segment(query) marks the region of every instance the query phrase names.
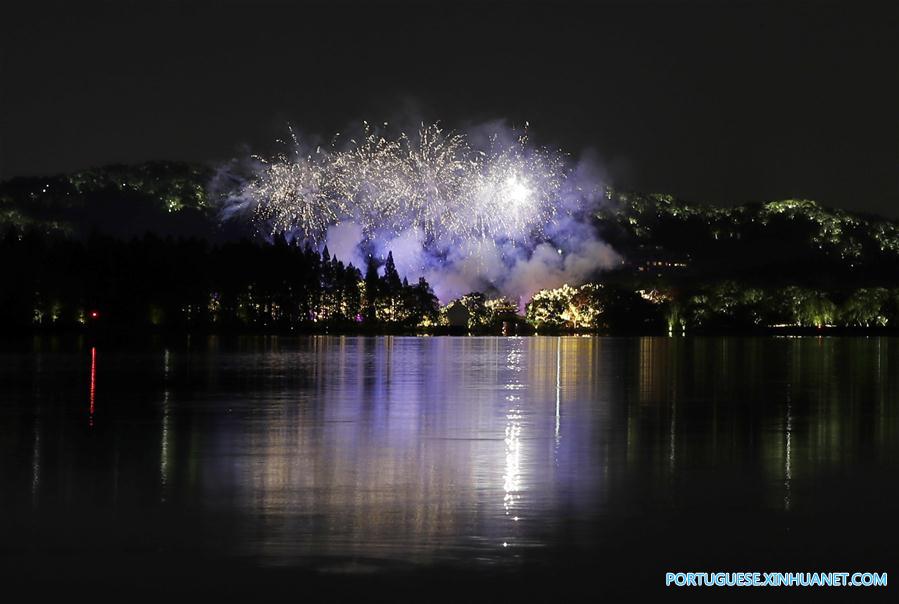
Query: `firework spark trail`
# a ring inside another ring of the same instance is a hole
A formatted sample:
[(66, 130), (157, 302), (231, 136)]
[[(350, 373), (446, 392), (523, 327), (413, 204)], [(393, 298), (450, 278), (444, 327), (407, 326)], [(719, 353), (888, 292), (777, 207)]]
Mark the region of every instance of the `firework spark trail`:
[(489, 150), (475, 150), (465, 135), (446, 131), (435, 124), (424, 126), (413, 136), (403, 134), (390, 141), (366, 126), (362, 142), (352, 141), (349, 148), (303, 153), (299, 140), (293, 136), (293, 154), (279, 156), (272, 161), (260, 160), (263, 168), (240, 190), (231, 196), (230, 203), (238, 202), (251, 209), (257, 228), (269, 235), (285, 232), (288, 236), (320, 243), (330, 225), (346, 220), (359, 221), (368, 237), (381, 236), (386, 229), (397, 234), (411, 228), (421, 229), (430, 245), (458, 244), (463, 239), (487, 238), (499, 242), (538, 235), (545, 224), (554, 217), (561, 187), (567, 175), (565, 158), (561, 153), (528, 146), (526, 136), (522, 135), (511, 145), (500, 145), (494, 135)]
[[(566, 253), (577, 254), (584, 237), (574, 239), (560, 228), (601, 189), (600, 183), (575, 178), (569, 158), (560, 151), (530, 145), (527, 133), (491, 134), (484, 148), (477, 148), (465, 134), (443, 130), (438, 124), (422, 125), (416, 133), (388, 138), (365, 122), (361, 137), (341, 146), (336, 135), (328, 148), (306, 149), (292, 132), (292, 152), (269, 160), (255, 158), (258, 164), (250, 178), (227, 196), (222, 216), (249, 215), (261, 235), (272, 236), (283, 233), (292, 239), (308, 241), (316, 247), (330, 242), (329, 233), (344, 223), (361, 227), (361, 240), (355, 243), (379, 254), (385, 246), (413, 248), (404, 250), (412, 262), (405, 267), (411, 279), (425, 273), (443, 298), (467, 287), (487, 287), (502, 291), (502, 268), (520, 274), (534, 258), (547, 256), (537, 248), (552, 241), (552, 250), (561, 245)], [(568, 277), (563, 258), (560, 265), (544, 267), (557, 279)], [(445, 276), (452, 287), (439, 284)], [(607, 264), (611, 254), (597, 261)]]

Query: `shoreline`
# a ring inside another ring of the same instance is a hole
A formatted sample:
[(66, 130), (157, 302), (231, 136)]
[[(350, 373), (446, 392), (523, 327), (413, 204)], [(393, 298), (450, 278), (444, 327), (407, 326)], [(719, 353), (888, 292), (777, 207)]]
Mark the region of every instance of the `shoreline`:
[(41, 328), (26, 330), (10, 330), (0, 333), (0, 341), (9, 341), (35, 337), (81, 337), (93, 340), (110, 340), (135, 338), (212, 337), (281, 337), (285, 338), (302, 337), (351, 337), (355, 338), (420, 337), (661, 337), (680, 339), (698, 337), (899, 337), (899, 328), (881, 327), (777, 327), (749, 329), (695, 329), (687, 331), (635, 330), (519, 330), (505, 333), (499, 330), (485, 330), (471, 331), (461, 328), (400, 329), (390, 330), (322, 330), (244, 329), (156, 329), (107, 327), (82, 329), (66, 328)]

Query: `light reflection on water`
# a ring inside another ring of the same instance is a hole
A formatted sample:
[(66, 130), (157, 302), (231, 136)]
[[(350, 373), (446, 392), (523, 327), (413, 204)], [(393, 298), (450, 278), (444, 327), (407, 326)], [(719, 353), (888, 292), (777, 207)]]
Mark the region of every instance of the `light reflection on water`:
[[(536, 527), (552, 510), (555, 405), (558, 393), (555, 382), (549, 398), (539, 383), (540, 368), (533, 368), (533, 352), (554, 354), (559, 342), (547, 340), (548, 347), (535, 351), (527, 339), (420, 339), (416, 340), (334, 340), (335, 350), (318, 350), (331, 361), (330, 369), (321, 373), (313, 395), (289, 390), (253, 403), (236, 399), (226, 404), (249, 415), (234, 419), (218, 432), (216, 449), (229, 452), (216, 474), (229, 479), (208, 485), (203, 497), (211, 502), (227, 494), (252, 518), (262, 521), (264, 538), (253, 545), (261, 556), (399, 557), (420, 563), (432, 558), (472, 555), (484, 560), (498, 557), (497, 549), (540, 545), (540, 537), (526, 526), (532, 519)], [(294, 362), (300, 366), (320, 359), (299, 355)]]
[[(617, 555), (603, 536), (621, 526), (636, 527), (646, 518), (727, 517), (736, 509), (741, 520), (790, 524), (820, 509), (822, 497), (832, 497), (835, 515), (848, 500), (821, 481), (832, 474), (896, 466), (899, 343), (893, 339), (693, 339), (548, 337), (526, 338), (381, 338), (315, 337), (219, 339), (115, 350), (38, 338), (31, 351), (2, 353), (2, 506), (20, 517), (38, 518), (37, 543), (62, 540), (77, 551), (82, 544), (41, 533), (41, 514), (93, 513), (97, 528), (89, 538), (114, 551), (120, 539), (136, 538), (152, 551), (169, 551), (185, 544), (208, 555), (246, 556), (262, 564), (414, 564), (512, 565), (540, 556), (540, 550)], [(778, 539), (787, 548), (787, 536), (762, 532), (748, 550)], [(149, 518), (146, 529), (123, 524), (137, 514)], [(657, 527), (650, 537), (662, 540), (667, 529)]]

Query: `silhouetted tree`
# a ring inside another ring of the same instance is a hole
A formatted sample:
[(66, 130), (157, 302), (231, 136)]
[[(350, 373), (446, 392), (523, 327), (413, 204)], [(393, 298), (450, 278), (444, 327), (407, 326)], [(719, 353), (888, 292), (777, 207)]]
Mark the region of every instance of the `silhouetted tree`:
[(371, 325), (376, 322), (376, 315), (378, 303), (380, 299), (380, 287), (381, 283), (377, 268), (377, 263), (373, 256), (369, 256), (364, 281), (364, 304), (363, 311), (365, 322)]

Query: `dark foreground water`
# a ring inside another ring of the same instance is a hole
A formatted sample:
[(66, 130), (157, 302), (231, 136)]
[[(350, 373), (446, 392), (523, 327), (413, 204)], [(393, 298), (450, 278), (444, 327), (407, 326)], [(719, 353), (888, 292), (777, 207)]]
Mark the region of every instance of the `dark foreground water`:
[(129, 344), (46, 338), (9, 343), (0, 355), (0, 601), (251, 600), (516, 601), (826, 600), (893, 599), (895, 586), (866, 591), (665, 589), (665, 570), (886, 570), (899, 582), (899, 486), (899, 340), (886, 338), (377, 338), (311, 337), (154, 340)]

